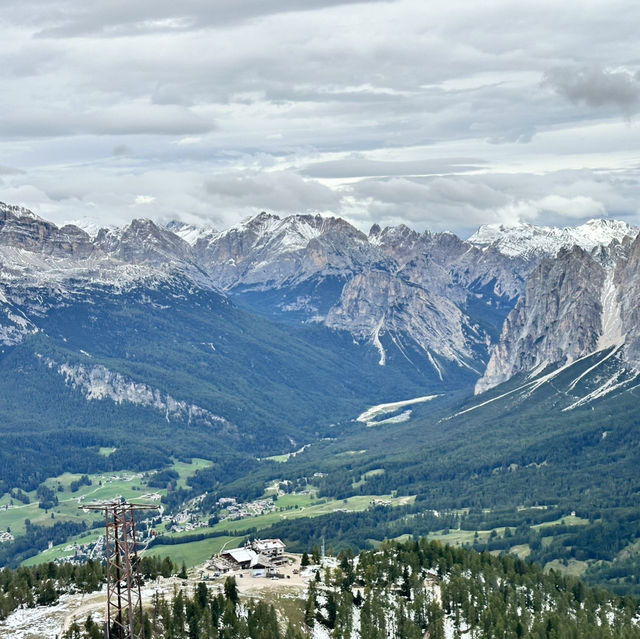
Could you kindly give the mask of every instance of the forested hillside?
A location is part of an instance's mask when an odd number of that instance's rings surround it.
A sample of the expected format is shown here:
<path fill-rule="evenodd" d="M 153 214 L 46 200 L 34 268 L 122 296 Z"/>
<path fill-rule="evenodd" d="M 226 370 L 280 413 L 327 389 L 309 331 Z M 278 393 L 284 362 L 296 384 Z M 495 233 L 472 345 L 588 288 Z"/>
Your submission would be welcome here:
<path fill-rule="evenodd" d="M 147 639 L 204 639 L 242 637 L 257 639 L 296 639 L 300 637 L 333 637 L 345 639 L 422 639 L 426 632 L 431 639 L 450 637 L 553 639 L 632 639 L 640 636 L 639 601 L 631 597 L 618 597 L 602 589 L 588 587 L 578 579 L 563 577 L 554 571 L 546 575 L 539 567 L 508 556 L 499 556 L 454 548 L 423 539 L 404 543 L 388 542 L 377 549 L 355 556 L 343 551 L 337 558 L 309 568 L 312 575 L 307 588 L 286 613 L 266 602 L 240 596 L 234 576 L 212 587 L 203 582 L 185 585 L 170 597 L 156 596 L 145 604 L 143 623 Z M 88 588 L 99 576 L 99 566 L 88 571 L 48 568 L 50 574 L 1 572 L 3 589 L 14 597 L 20 592 L 33 592 L 13 585 L 33 578 L 35 588 L 44 593 L 72 587 L 74 577 L 78 580 L 76 588 Z M 65 634 L 65 639 L 100 638 L 101 626 L 90 618 L 84 624 L 74 623 Z M 149 565 L 145 571 L 149 579 L 162 571 L 163 566 Z"/>

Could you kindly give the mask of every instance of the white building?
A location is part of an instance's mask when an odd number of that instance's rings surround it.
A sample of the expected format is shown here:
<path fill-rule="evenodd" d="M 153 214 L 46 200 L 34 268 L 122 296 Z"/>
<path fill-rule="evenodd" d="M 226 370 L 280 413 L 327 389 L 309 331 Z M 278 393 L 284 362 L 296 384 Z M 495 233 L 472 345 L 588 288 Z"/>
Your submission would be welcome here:
<path fill-rule="evenodd" d="M 278 557 L 283 555 L 286 545 L 279 539 L 258 539 L 251 542 L 250 547 L 257 553 L 270 557 Z"/>
<path fill-rule="evenodd" d="M 258 557 L 258 553 L 251 549 L 247 548 L 238 548 L 224 551 L 221 556 L 229 561 L 234 565 L 241 569 L 245 569 L 250 567 L 252 562 Z"/>

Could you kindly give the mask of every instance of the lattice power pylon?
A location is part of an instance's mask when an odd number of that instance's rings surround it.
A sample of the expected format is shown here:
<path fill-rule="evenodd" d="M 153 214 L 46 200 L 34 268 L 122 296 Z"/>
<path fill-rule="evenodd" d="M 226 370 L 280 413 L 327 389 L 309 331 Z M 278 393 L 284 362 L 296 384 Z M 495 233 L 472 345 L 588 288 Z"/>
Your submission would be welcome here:
<path fill-rule="evenodd" d="M 134 504 L 121 501 L 85 504 L 80 507 L 84 510 L 99 510 L 105 512 L 106 532 L 105 546 L 107 583 L 107 604 L 105 634 L 105 639 L 145 639 L 142 621 L 142 604 L 134 514 L 135 510 L 157 509 L 157 506 L 149 504 Z M 140 620 L 140 630 L 135 633 L 134 624 L 136 613 Z"/>

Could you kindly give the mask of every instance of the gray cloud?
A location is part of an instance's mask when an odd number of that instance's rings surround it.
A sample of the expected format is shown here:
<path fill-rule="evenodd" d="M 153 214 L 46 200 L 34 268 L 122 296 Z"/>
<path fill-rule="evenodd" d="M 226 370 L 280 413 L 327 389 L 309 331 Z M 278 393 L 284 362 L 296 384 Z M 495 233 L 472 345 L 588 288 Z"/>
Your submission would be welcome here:
<path fill-rule="evenodd" d="M 246 210 L 267 209 L 289 213 L 302 213 L 318 211 L 334 211 L 340 208 L 340 197 L 336 192 L 314 180 L 305 179 L 294 173 L 282 171 L 270 172 L 245 172 L 217 175 L 206 180 L 205 187 L 214 204 L 239 212 Z"/>
<path fill-rule="evenodd" d="M 595 171 L 560 171 L 544 175 L 526 174 L 501 174 L 415 178 L 367 179 L 349 186 L 347 191 L 351 199 L 361 203 L 360 209 L 352 212 L 353 219 L 364 229 L 371 222 L 393 225 L 403 222 L 419 229 L 451 230 L 463 237 L 470 235 L 482 223 L 507 223 L 519 221 L 548 225 L 571 226 L 595 217 L 621 217 L 638 224 L 636 197 L 640 191 L 640 181 L 633 171 L 620 175 L 614 180 L 605 180 Z"/>
<path fill-rule="evenodd" d="M 0 165 L 0 175 L 24 175 L 26 172 L 23 170 L 17 168 L 6 166 Z"/>
<path fill-rule="evenodd" d="M 0 199 L 36 207 L 43 215 L 81 217 L 100 211 L 100 218 L 118 221 L 140 214 L 139 197 L 156 198 L 145 207 L 145 214 L 213 220 L 220 228 L 262 208 L 285 211 L 331 211 L 348 217 L 365 228 L 374 221 L 460 230 L 479 223 L 517 218 L 565 223 L 589 212 L 637 218 L 640 198 L 636 161 L 640 130 L 618 116 L 637 111 L 640 5 L 630 0 L 584 9 L 580 3 L 548 4 L 542 11 L 539 2 L 496 0 L 491 3 L 351 0 L 141 1 L 6 0 L 2 17 L 0 156 L 4 164 L 27 172 L 4 174 Z"/>
<path fill-rule="evenodd" d="M 116 157 L 125 157 L 133 155 L 133 150 L 127 145 L 123 144 L 119 144 L 112 148 L 111 154 Z"/>
<path fill-rule="evenodd" d="M 346 158 L 344 159 L 313 163 L 308 165 L 301 170 L 303 174 L 317 178 L 336 178 L 402 175 L 436 175 L 446 173 L 459 173 L 476 170 L 485 163 L 481 160 L 470 158 L 449 158 L 409 161 L 383 161 L 360 158 Z"/>
<path fill-rule="evenodd" d="M 635 112 L 640 104 L 640 82 L 637 73 L 633 74 L 627 71 L 614 71 L 596 67 L 587 67 L 579 68 L 563 67 L 554 69 L 546 73 L 545 82 L 560 94 L 575 103 L 581 103 L 591 107 L 616 106 L 626 113 Z"/>
<path fill-rule="evenodd" d="M 119 104 L 103 108 L 73 113 L 60 110 L 44 110 L 40 107 L 28 105 L 24 109 L 7 114 L 0 122 L 0 135 L 8 137 L 38 137 L 71 136 L 88 134 L 99 135 L 140 135 L 145 134 L 168 135 L 183 135 L 209 132 L 215 129 L 215 124 L 210 118 L 204 118 L 189 110 L 174 106 L 150 106 L 135 104 Z"/>
<path fill-rule="evenodd" d="M 229 2 L 225 0 L 183 0 L 179 3 L 163 0 L 139 0 L 134 3 L 118 0 L 92 5 L 68 1 L 63 3 L 64 11 L 56 15 L 46 9 L 42 0 L 31 1 L 32 9 L 40 10 L 40 15 L 48 17 L 54 24 L 40 31 L 39 37 L 56 38 L 83 36 L 94 34 L 118 36 L 126 34 L 187 30 L 193 28 L 218 27 L 276 14 L 300 11 L 309 11 L 345 5 L 378 2 L 392 2 L 395 0 L 280 0 L 276 3 L 265 0 L 244 0 L 240 2 Z"/>

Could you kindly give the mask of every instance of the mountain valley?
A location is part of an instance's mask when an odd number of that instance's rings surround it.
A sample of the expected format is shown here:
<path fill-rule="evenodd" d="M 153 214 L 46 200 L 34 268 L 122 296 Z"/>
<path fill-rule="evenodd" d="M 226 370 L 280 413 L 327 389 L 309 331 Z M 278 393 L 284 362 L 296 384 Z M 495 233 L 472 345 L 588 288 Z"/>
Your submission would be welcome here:
<path fill-rule="evenodd" d="M 54 486 L 59 477 L 127 470 L 149 474 L 145 482 L 177 461 L 203 457 L 211 463 L 161 495 L 167 513 L 203 495 L 202 518 L 212 520 L 189 543 L 200 543 L 225 532 L 217 502 L 227 498 L 247 502 L 265 497 L 328 500 L 333 510 L 300 511 L 292 518 L 243 519 L 235 530 L 238 541 L 255 527 L 304 551 L 323 537 L 336 548 L 366 549 L 386 538 L 425 535 L 492 551 L 511 550 L 544 565 L 576 569 L 594 583 L 604 583 L 624 594 L 640 591 L 634 572 L 640 558 L 640 485 L 637 474 L 640 415 L 637 408 L 640 333 L 638 274 L 639 230 L 611 220 L 595 220 L 574 229 L 486 226 L 466 241 L 450 233 L 419 233 L 404 226 L 362 232 L 339 218 L 260 214 L 226 231 L 139 219 L 122 228 L 59 227 L 18 206 L 0 205 L 0 368 L 2 372 L 0 482 L 10 513 L 9 493 L 36 495 L 40 485 Z M 358 419 L 369 407 L 393 403 L 371 419 Z M 164 543 L 176 543 L 174 532 L 163 530 Z M 352 509 L 350 498 L 372 507 Z M 402 498 L 393 508 L 377 503 Z M 55 506 L 44 509 L 64 522 Z"/>

